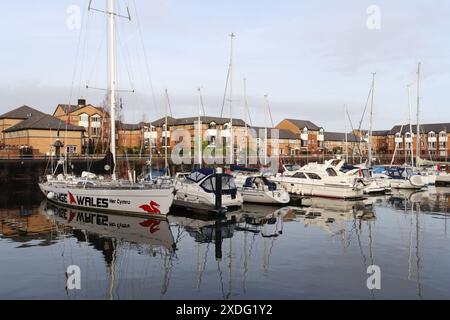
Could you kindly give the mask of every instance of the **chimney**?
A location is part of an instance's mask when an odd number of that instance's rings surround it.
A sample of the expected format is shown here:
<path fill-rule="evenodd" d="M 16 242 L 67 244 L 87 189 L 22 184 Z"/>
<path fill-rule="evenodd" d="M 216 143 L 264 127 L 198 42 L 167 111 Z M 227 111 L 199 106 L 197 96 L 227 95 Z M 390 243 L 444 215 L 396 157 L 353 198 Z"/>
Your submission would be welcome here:
<path fill-rule="evenodd" d="M 84 99 L 78 99 L 78 106 L 85 106 L 86 104 L 86 100 Z"/>

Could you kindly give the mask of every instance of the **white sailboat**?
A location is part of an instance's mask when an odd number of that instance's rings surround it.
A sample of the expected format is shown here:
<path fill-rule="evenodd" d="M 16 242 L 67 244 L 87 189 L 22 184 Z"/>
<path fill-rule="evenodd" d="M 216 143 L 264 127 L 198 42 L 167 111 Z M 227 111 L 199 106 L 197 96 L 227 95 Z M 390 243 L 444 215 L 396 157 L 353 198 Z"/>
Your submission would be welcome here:
<path fill-rule="evenodd" d="M 115 35 L 116 17 L 121 17 L 116 11 L 115 0 L 108 0 L 108 6 L 105 13 L 108 17 L 108 102 L 111 110 L 110 115 L 111 119 L 110 130 L 111 143 L 110 148 L 113 160 L 112 168 L 104 168 L 112 171 L 111 177 L 103 177 L 88 173 L 83 174 L 80 178 L 69 174 L 64 169 L 64 174 L 56 175 L 56 170 L 50 175 L 45 176 L 39 184 L 40 189 L 49 200 L 58 204 L 78 208 L 98 210 L 109 212 L 137 215 L 165 216 L 169 212 L 174 196 L 174 187 L 169 184 L 158 184 L 142 182 L 136 182 L 134 178 L 127 180 L 117 179 L 116 170 L 116 119 L 116 98 L 117 93 L 116 84 L 116 52 Z M 66 165 L 62 159 L 57 165 Z"/>

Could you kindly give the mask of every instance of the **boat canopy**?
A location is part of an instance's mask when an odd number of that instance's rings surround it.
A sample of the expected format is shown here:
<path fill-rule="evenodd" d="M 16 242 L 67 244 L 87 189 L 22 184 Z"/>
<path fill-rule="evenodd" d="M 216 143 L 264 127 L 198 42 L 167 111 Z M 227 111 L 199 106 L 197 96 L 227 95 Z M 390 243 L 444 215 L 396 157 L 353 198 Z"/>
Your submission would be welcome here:
<path fill-rule="evenodd" d="M 248 177 L 246 180 L 245 184 L 242 186 L 245 188 L 254 188 L 255 184 L 257 186 L 262 183 L 268 187 L 269 191 L 274 191 L 278 188 L 277 187 L 276 183 L 269 181 L 267 178 L 263 177 Z"/>
<path fill-rule="evenodd" d="M 386 174 L 390 177 L 394 179 L 402 179 L 409 178 L 413 173 L 412 169 L 411 168 L 401 167 L 394 167 L 387 169 L 387 170 Z"/>
<path fill-rule="evenodd" d="M 232 175 L 223 174 L 222 177 L 222 194 L 225 195 L 232 195 L 233 199 L 236 197 L 237 193 L 237 187 L 235 183 L 234 177 L 230 176 Z M 200 185 L 203 190 L 208 193 L 215 193 L 216 191 L 216 177 L 215 175 L 211 175 L 204 181 L 203 181 L 201 185 Z"/>
<path fill-rule="evenodd" d="M 194 171 L 186 178 L 189 180 L 196 183 L 200 182 L 208 176 L 212 175 L 216 172 L 215 171 L 214 169 L 199 169 Z"/>

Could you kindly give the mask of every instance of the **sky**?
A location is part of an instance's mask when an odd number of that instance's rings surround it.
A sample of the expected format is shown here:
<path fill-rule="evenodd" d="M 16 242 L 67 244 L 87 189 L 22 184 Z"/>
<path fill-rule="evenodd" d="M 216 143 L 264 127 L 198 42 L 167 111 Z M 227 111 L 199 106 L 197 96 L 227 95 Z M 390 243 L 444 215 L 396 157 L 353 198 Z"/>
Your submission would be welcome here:
<path fill-rule="evenodd" d="M 117 23 L 118 76 L 123 108 L 121 112 L 125 122 L 156 120 L 164 115 L 164 90 L 169 90 L 170 112 L 174 117 L 196 116 L 198 112 L 198 88 L 202 89 L 205 111 L 209 116 L 220 116 L 230 56 L 230 32 L 235 33 L 233 56 L 233 107 L 231 113 L 227 102 L 223 115 L 245 119 L 243 79 L 247 79 L 247 98 L 253 125 L 271 126 L 266 114 L 264 96 L 267 95 L 275 125 L 285 118 L 308 119 L 329 131 L 343 131 L 345 127 L 344 104 L 348 108 L 353 127 L 358 129 L 371 85 L 372 73 L 376 73 L 374 97 L 373 129 L 389 129 L 395 124 L 408 122 L 409 113 L 407 85 L 411 84 L 411 101 L 414 119 L 416 110 L 416 73 L 418 61 L 422 63 L 420 102 L 422 123 L 449 122 L 450 70 L 450 2 L 445 0 L 413 1 L 385 0 L 350 0 L 344 1 L 322 0 L 226 0 L 118 0 L 117 12 L 126 16 L 128 6 L 132 20 L 119 19 Z M 89 0 L 23 0 L 19 1 L 2 1 L 0 68 L 0 114 L 25 104 L 51 114 L 59 103 L 76 102 L 79 97 L 86 98 L 89 103 L 101 104 L 104 99 L 106 83 L 106 18 L 104 14 L 87 10 Z M 105 8 L 106 0 L 92 0 L 92 6 L 101 10 Z M 368 128 L 369 118 L 367 112 L 361 127 Z M 377 10 L 367 10 L 375 4 Z"/>

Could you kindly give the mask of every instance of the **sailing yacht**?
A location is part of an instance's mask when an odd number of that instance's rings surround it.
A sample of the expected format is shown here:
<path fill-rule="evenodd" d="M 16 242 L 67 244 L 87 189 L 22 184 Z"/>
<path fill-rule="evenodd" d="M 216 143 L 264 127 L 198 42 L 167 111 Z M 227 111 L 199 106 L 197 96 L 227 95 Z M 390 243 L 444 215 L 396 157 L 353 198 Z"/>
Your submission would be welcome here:
<path fill-rule="evenodd" d="M 108 0 L 108 6 L 105 12 L 108 18 L 108 103 L 111 110 L 110 114 L 111 120 L 110 129 L 112 161 L 111 165 L 105 165 L 105 170 L 112 174 L 108 177 L 100 176 L 87 172 L 83 173 L 81 177 L 72 175 L 67 172 L 67 161 L 59 160 L 57 167 L 64 166 L 64 174 L 57 175 L 56 168 L 52 174 L 42 178 L 39 184 L 40 189 L 49 200 L 58 204 L 72 207 L 135 215 L 165 216 L 169 211 L 174 199 L 174 187 L 170 184 L 161 184 L 149 183 L 144 181 L 138 182 L 134 178 L 127 180 L 117 179 L 116 168 L 116 106 L 117 97 L 116 80 L 116 53 L 115 34 L 116 18 L 121 17 L 116 11 L 115 0 Z"/>

